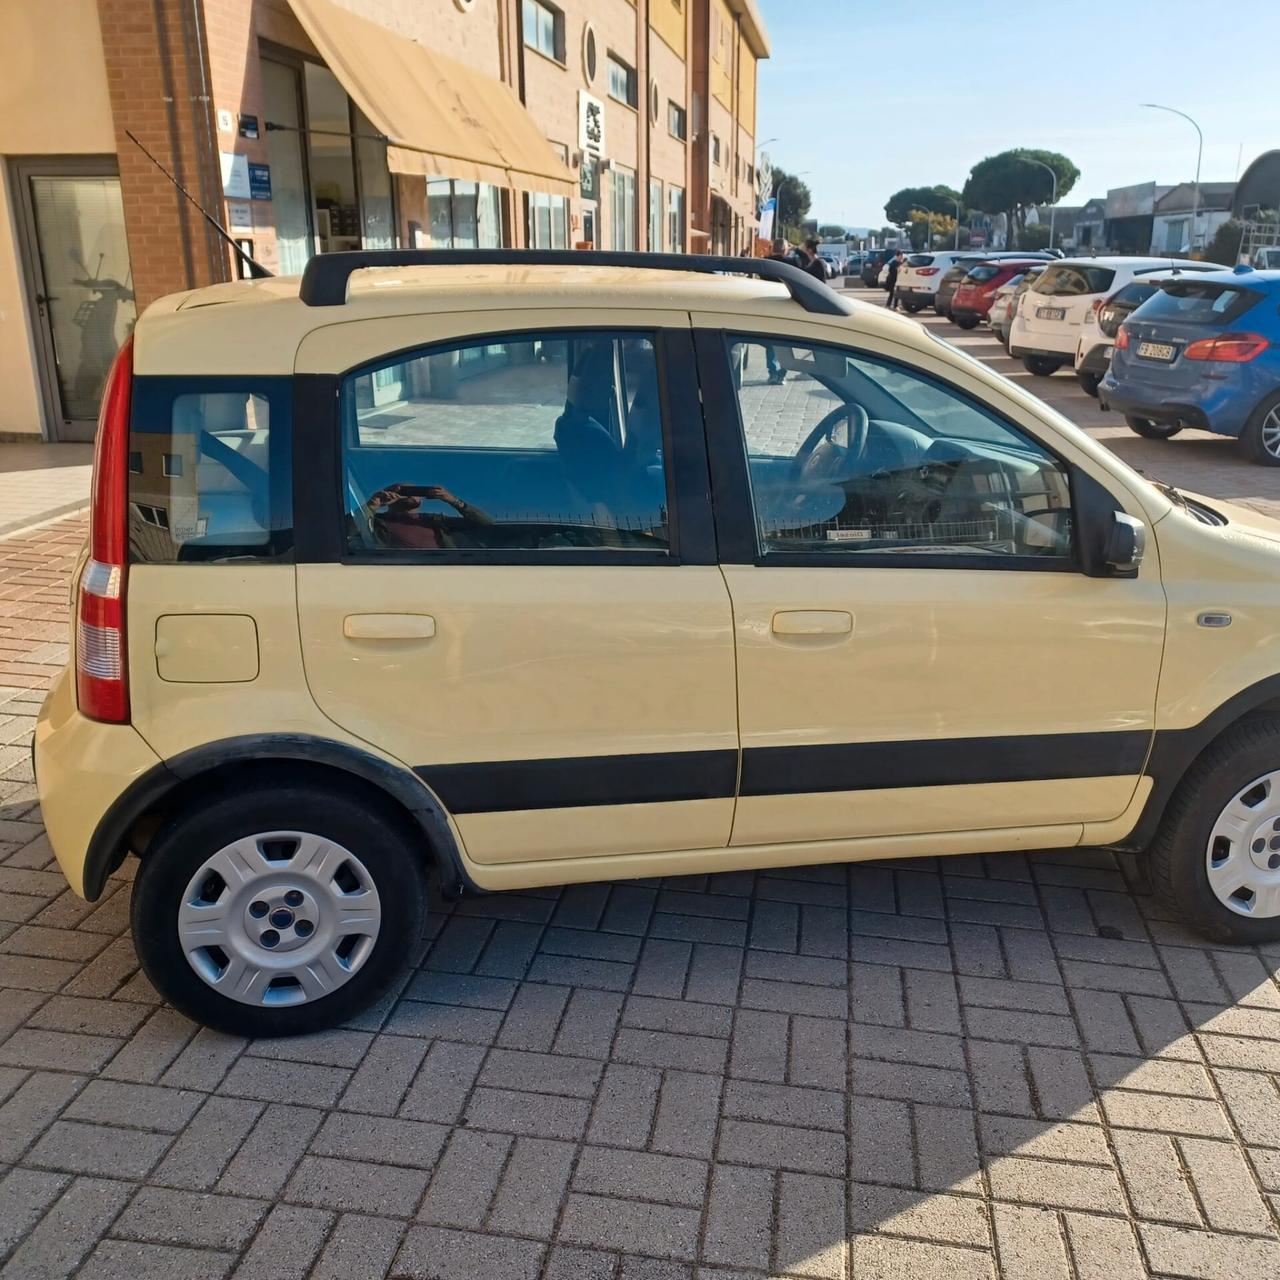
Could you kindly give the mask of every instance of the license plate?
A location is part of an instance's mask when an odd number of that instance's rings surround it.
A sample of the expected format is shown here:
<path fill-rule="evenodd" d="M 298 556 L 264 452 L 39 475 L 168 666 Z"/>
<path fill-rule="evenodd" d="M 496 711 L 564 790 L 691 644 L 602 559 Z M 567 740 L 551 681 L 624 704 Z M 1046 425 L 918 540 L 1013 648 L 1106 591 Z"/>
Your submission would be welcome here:
<path fill-rule="evenodd" d="M 1137 351 L 1139 357 L 1148 359 L 1164 361 L 1172 361 L 1175 354 L 1175 349 L 1173 345 L 1160 343 L 1148 342 L 1144 341 L 1139 344 Z"/>
<path fill-rule="evenodd" d="M 1065 309 L 1053 307 L 1041 307 L 1037 309 L 1037 318 L 1044 320 L 1061 320 L 1065 318 Z"/>

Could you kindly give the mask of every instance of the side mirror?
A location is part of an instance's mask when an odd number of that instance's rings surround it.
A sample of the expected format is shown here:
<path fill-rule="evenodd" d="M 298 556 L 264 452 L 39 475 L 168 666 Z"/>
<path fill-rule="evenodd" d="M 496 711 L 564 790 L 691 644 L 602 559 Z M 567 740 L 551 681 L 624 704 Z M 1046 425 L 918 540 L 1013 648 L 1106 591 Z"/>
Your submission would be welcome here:
<path fill-rule="evenodd" d="M 1113 512 L 1113 522 L 1104 553 L 1106 563 L 1116 575 L 1136 575 L 1145 551 L 1146 527 L 1143 521 L 1117 510 Z"/>
<path fill-rule="evenodd" d="M 1077 467 L 1071 467 L 1071 484 L 1075 524 L 1076 549 L 1081 569 L 1086 575 L 1096 577 L 1136 577 L 1145 549 L 1146 527 L 1143 521 L 1127 514 L 1109 491 L 1087 472 Z"/>

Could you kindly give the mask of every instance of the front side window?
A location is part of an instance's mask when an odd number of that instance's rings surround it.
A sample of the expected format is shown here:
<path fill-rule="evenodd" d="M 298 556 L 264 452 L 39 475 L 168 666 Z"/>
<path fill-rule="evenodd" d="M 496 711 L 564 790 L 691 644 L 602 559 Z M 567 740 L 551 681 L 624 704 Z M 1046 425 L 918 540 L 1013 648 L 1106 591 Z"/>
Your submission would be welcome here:
<path fill-rule="evenodd" d="M 742 337 L 728 340 L 747 454 L 758 542 L 763 554 L 844 552 L 893 553 L 909 564 L 913 555 L 1021 557 L 1063 562 L 1072 556 L 1070 487 L 1065 466 L 1019 430 L 956 390 L 903 366 L 844 349 Z"/>
<path fill-rule="evenodd" d="M 665 552 L 669 549 L 667 491 L 655 345 L 651 335 L 626 332 L 560 331 L 510 337 L 468 339 L 390 360 L 346 377 L 342 395 L 347 549 L 352 554 L 395 552 L 545 552 L 611 550 Z"/>

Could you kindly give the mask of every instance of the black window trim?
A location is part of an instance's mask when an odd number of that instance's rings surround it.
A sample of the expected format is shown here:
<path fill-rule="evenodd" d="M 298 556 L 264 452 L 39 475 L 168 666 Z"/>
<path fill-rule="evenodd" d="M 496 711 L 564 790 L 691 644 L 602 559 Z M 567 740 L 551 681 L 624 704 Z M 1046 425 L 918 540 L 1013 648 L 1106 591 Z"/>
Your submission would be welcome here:
<path fill-rule="evenodd" d="M 600 566 L 715 565 L 718 561 L 711 507 L 711 487 L 691 331 L 681 326 L 581 324 L 459 333 L 435 342 L 386 351 L 333 375 L 295 375 L 295 420 L 301 428 L 294 452 L 295 542 L 298 562 L 351 564 Z M 442 348 L 569 337 L 576 335 L 639 335 L 653 340 L 661 410 L 669 540 L 668 551 L 627 550 L 619 548 L 568 551 L 501 549 L 385 549 L 357 553 L 347 549 L 342 387 L 348 379 L 405 358 L 414 358 Z"/>
<path fill-rule="evenodd" d="M 1077 538 L 1069 558 L 969 553 L 887 552 L 861 552 L 845 549 L 816 552 L 765 551 L 760 545 L 752 497 L 744 428 L 729 359 L 730 337 L 838 347 L 865 359 L 897 367 L 912 376 L 921 376 L 921 371 L 898 360 L 838 340 L 721 329 L 694 328 L 694 339 L 703 398 L 707 441 L 713 484 L 713 506 L 721 564 L 769 567 L 899 568 L 1085 573 Z M 1068 480 L 1073 518 L 1079 509 L 1078 469 L 1045 441 L 984 401 L 982 408 L 1017 434 L 1031 439 L 1058 463 Z M 925 377 L 967 401 L 975 400 L 971 393 L 930 371 Z"/>

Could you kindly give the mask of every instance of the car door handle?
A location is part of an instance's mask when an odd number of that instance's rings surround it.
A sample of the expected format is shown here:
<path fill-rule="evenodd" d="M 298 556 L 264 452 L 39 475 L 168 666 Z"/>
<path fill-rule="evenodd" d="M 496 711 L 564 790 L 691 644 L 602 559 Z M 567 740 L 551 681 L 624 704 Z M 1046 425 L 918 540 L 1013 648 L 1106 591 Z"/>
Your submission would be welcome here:
<path fill-rule="evenodd" d="M 775 611 L 772 620 L 772 630 L 775 635 L 788 636 L 830 636 L 851 634 L 853 629 L 853 617 L 848 611 L 806 610 Z"/>
<path fill-rule="evenodd" d="M 346 638 L 365 640 L 417 640 L 434 638 L 436 631 L 435 619 L 431 615 L 394 613 L 350 614 L 344 618 L 343 633 Z"/>

